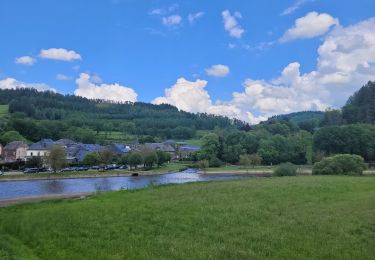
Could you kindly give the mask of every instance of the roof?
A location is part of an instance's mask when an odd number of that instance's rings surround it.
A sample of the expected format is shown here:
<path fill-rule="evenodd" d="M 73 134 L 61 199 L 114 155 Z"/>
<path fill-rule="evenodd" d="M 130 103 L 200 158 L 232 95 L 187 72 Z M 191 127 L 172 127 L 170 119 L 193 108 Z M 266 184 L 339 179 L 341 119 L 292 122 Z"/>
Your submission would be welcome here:
<path fill-rule="evenodd" d="M 15 150 L 19 148 L 28 148 L 28 145 L 25 143 L 21 141 L 14 141 L 9 143 L 3 148 L 6 150 Z"/>
<path fill-rule="evenodd" d="M 49 139 L 43 139 L 38 142 L 34 143 L 31 146 L 30 144 L 29 150 L 48 150 L 51 146 L 55 144 L 55 142 L 53 140 Z"/>
<path fill-rule="evenodd" d="M 185 146 L 180 146 L 180 149 L 183 150 L 187 150 L 198 151 L 200 148 L 197 146 L 187 145 L 183 145 Z"/>
<path fill-rule="evenodd" d="M 145 149 L 152 150 L 158 150 L 166 152 L 175 152 L 175 150 L 171 145 L 163 143 L 145 143 L 144 146 Z"/>
<path fill-rule="evenodd" d="M 111 149 L 116 150 L 113 152 L 120 153 L 127 153 L 131 151 L 130 147 L 124 144 L 116 143 L 109 145 Z"/>
<path fill-rule="evenodd" d="M 76 142 L 70 139 L 62 138 L 64 139 L 60 139 L 55 142 L 58 144 L 63 145 L 65 146 L 77 144 Z"/>

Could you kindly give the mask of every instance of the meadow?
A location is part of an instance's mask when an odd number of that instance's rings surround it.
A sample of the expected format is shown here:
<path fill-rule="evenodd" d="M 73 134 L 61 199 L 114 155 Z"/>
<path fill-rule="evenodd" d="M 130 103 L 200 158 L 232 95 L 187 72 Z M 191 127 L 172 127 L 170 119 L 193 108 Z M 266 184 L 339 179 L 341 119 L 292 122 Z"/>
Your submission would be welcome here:
<path fill-rule="evenodd" d="M 63 200 L 21 205 L 4 208 L 0 208 L 0 259 L 229 259 L 373 259 L 375 252 L 375 176 L 354 177 L 346 176 L 299 176 L 276 178 L 253 178 L 244 180 L 197 183 L 151 187 L 145 189 L 114 192 L 98 194 L 85 200 Z"/>

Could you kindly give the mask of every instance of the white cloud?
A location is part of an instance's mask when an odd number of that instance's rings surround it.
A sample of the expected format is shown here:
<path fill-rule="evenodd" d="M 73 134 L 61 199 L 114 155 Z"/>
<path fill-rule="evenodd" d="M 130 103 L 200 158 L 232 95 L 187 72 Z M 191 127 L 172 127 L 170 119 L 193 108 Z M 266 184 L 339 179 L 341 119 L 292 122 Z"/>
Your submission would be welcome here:
<path fill-rule="evenodd" d="M 36 61 L 36 59 L 30 56 L 20 56 L 22 57 L 18 57 L 15 59 L 15 63 L 17 64 L 28 65 L 30 66 L 33 65 Z"/>
<path fill-rule="evenodd" d="M 220 64 L 216 64 L 218 65 L 214 65 L 209 68 L 206 69 L 206 72 L 208 76 L 219 77 L 226 77 L 230 72 L 230 70 L 228 66 Z"/>
<path fill-rule="evenodd" d="M 82 60 L 81 55 L 72 50 L 68 50 L 61 48 L 51 48 L 49 49 L 42 49 L 39 56 L 44 59 L 60 60 L 65 61 Z"/>
<path fill-rule="evenodd" d="M 0 89 L 12 89 L 27 88 L 31 88 L 35 89 L 39 91 L 51 91 L 56 92 L 56 90 L 48 86 L 47 84 L 43 83 L 27 83 L 19 81 L 13 78 L 6 78 L 2 80 L 0 80 Z"/>
<path fill-rule="evenodd" d="M 57 80 L 63 80 L 61 81 L 67 80 L 71 80 L 72 78 L 72 77 L 62 74 L 57 74 L 56 77 Z"/>
<path fill-rule="evenodd" d="M 204 12 L 198 12 L 196 13 L 190 13 L 188 16 L 188 20 L 190 24 L 194 24 L 194 22 L 198 19 L 203 17 L 204 16 Z"/>
<path fill-rule="evenodd" d="M 174 12 L 178 10 L 179 6 L 178 4 L 172 4 L 172 5 L 165 7 L 160 8 L 156 8 L 150 11 L 149 14 L 152 15 L 164 15 Z"/>
<path fill-rule="evenodd" d="M 292 13 L 298 9 L 305 4 L 310 2 L 314 2 L 316 0 L 296 0 L 292 5 L 284 10 L 281 14 L 282 15 L 288 15 Z"/>
<path fill-rule="evenodd" d="M 235 12 L 234 15 L 230 15 L 232 14 L 227 10 L 226 10 L 222 12 L 222 14 L 224 25 L 225 30 L 228 31 L 229 35 L 232 37 L 237 38 L 241 38 L 243 33 L 246 31 L 238 24 L 238 23 L 237 19 L 241 19 L 243 17 L 242 16 L 239 12 Z"/>
<path fill-rule="evenodd" d="M 230 43 L 228 44 L 228 48 L 232 49 L 235 48 L 236 48 L 236 44 Z"/>
<path fill-rule="evenodd" d="M 291 63 L 284 68 L 280 76 L 272 80 L 260 80 L 246 79 L 243 84 L 244 90 L 240 92 L 234 92 L 231 100 L 227 102 L 212 102 L 208 92 L 204 89 L 207 85 L 207 81 L 198 80 L 194 82 L 190 82 L 184 79 L 179 79 L 175 85 L 165 90 L 165 96 L 157 98 L 153 102 L 157 104 L 166 103 L 174 105 L 180 109 L 191 112 L 206 112 L 233 117 L 253 123 L 257 123 L 273 115 L 305 110 L 323 110 L 329 107 L 341 107 L 349 97 L 369 80 L 375 81 L 375 29 L 375 17 L 347 27 L 336 26 L 325 38 L 318 50 L 318 60 L 316 69 L 306 73 L 299 72 L 301 65 L 297 62 Z"/>
<path fill-rule="evenodd" d="M 178 15 L 170 15 L 172 16 L 163 17 L 162 20 L 163 25 L 170 27 L 171 27 L 179 25 L 182 21 L 182 17 Z"/>
<path fill-rule="evenodd" d="M 127 102 L 125 101 L 136 102 L 138 94 L 132 89 L 128 87 L 123 86 L 116 83 L 112 84 L 102 84 L 98 85 L 93 82 L 89 74 L 85 73 L 81 73 L 79 78 L 75 80 L 78 88 L 74 92 L 75 95 L 85 97 L 91 99 L 101 99 L 118 102 Z"/>
<path fill-rule="evenodd" d="M 297 19 L 294 26 L 286 31 L 283 36 L 278 40 L 281 42 L 285 42 L 297 39 L 313 38 L 324 34 L 328 32 L 330 28 L 334 25 L 339 25 L 338 19 L 334 18 L 330 15 L 325 13 L 310 12 L 303 17 Z"/>

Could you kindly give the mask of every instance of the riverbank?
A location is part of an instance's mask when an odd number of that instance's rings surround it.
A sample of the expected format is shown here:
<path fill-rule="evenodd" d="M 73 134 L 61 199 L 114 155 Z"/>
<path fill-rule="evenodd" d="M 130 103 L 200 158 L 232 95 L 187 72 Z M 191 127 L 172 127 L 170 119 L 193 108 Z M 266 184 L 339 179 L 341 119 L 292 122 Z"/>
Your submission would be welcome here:
<path fill-rule="evenodd" d="M 69 179 L 86 178 L 92 178 L 115 177 L 122 177 L 131 176 L 135 175 L 140 176 L 159 175 L 168 173 L 181 171 L 187 169 L 187 166 L 184 164 L 176 163 L 172 163 L 158 168 L 154 168 L 149 170 L 120 170 L 100 171 L 94 170 L 74 172 L 50 173 L 37 173 L 27 174 L 21 173 L 4 175 L 0 176 L 0 182 L 12 181 L 39 180 Z"/>
<path fill-rule="evenodd" d="M 51 200 L 78 199 L 84 199 L 93 194 L 95 194 L 92 192 L 82 192 L 78 193 L 71 193 L 57 194 L 38 196 L 23 197 L 8 199 L 0 199 L 0 207 L 5 207 L 12 206 L 18 204 L 33 203 Z"/>
<path fill-rule="evenodd" d="M 0 208 L 0 258 L 39 259 L 116 259 L 120 258 L 135 259 L 290 259 L 372 259 L 375 254 L 374 227 L 375 177 L 329 176 L 299 176 L 295 177 L 245 179 L 234 181 L 223 181 L 160 186 L 143 189 L 96 194 L 84 200 L 57 200 Z"/>

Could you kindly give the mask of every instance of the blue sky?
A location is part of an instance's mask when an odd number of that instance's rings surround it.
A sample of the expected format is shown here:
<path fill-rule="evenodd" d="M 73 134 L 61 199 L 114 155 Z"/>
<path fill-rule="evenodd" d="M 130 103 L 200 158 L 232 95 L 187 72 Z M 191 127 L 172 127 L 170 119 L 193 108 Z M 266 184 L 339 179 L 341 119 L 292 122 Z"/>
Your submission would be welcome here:
<path fill-rule="evenodd" d="M 252 122 L 256 122 L 270 115 L 290 112 L 298 110 L 323 109 L 342 105 L 350 93 L 356 90 L 365 82 L 374 78 L 374 49 L 370 45 L 374 39 L 370 29 L 375 23 L 372 19 L 375 2 L 370 0 L 350 1 L 297 0 L 277 1 L 172 1 L 112 0 L 90 1 L 80 0 L 50 1 L 2 0 L 0 4 L 0 30 L 2 37 L 0 44 L 0 88 L 18 85 L 42 88 L 52 88 L 61 93 L 75 93 L 82 96 L 159 103 L 171 103 L 181 109 L 193 112 L 206 112 L 226 115 Z M 348 68 L 340 65 L 353 58 L 347 52 L 354 54 L 361 50 L 370 54 L 354 60 L 355 67 Z M 328 46 L 336 45 L 337 49 L 317 51 L 324 44 Z M 346 42 L 352 43 L 349 49 L 338 54 Z M 324 61 L 319 66 L 317 59 Z M 297 19 L 302 19 L 298 26 Z"/>

